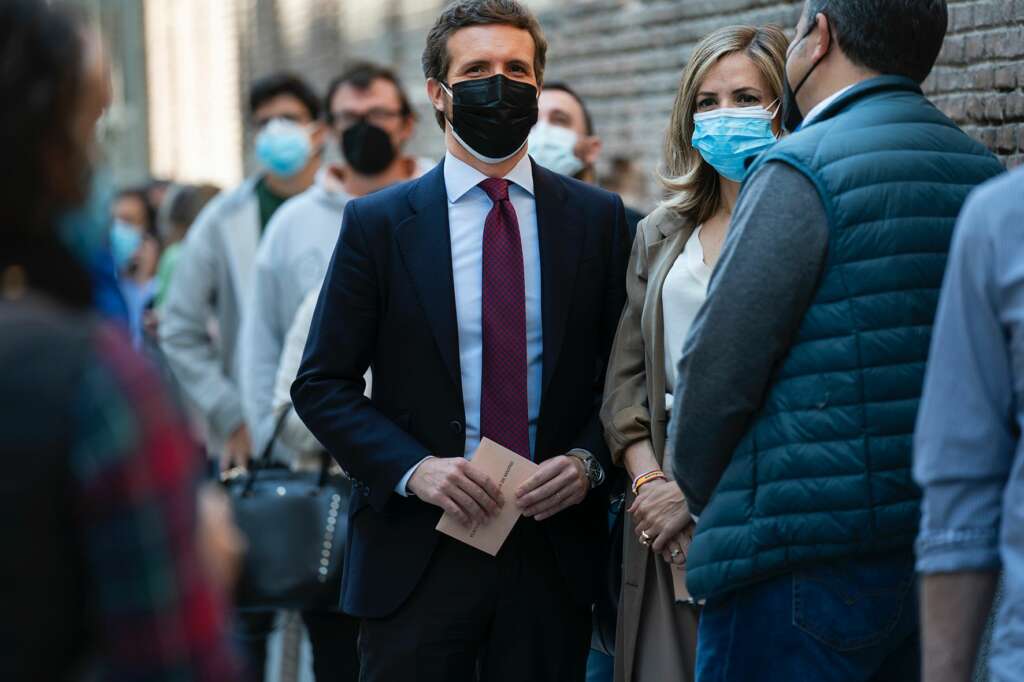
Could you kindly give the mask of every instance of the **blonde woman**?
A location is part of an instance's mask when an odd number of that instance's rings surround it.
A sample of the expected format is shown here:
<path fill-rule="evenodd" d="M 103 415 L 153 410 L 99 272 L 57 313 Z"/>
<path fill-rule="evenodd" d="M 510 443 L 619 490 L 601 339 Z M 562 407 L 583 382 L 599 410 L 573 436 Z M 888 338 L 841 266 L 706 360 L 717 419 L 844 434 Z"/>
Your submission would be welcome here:
<path fill-rule="evenodd" d="M 662 467 L 677 363 L 689 328 L 706 295 L 708 280 L 718 258 L 745 171 L 745 162 L 773 143 L 781 128 L 778 113 L 782 96 L 787 39 L 780 28 L 735 26 L 717 30 L 697 45 L 682 76 L 665 145 L 666 166 L 662 178 L 668 198 L 639 225 L 627 276 L 628 302 L 619 325 L 609 369 L 602 415 L 606 436 L 616 462 L 625 467 L 633 484 L 627 494 L 628 516 L 625 533 L 622 595 L 617 629 L 616 682 L 656 682 L 693 679 L 698 611 L 673 584 L 682 585 L 686 554 L 693 525 L 680 487 Z"/>

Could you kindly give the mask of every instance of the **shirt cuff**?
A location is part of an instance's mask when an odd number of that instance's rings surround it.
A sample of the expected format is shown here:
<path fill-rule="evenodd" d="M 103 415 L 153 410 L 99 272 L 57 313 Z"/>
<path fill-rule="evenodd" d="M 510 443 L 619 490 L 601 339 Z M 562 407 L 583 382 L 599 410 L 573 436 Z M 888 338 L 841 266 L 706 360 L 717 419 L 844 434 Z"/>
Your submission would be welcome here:
<path fill-rule="evenodd" d="M 923 531 L 919 534 L 916 544 L 917 561 L 915 566 L 919 572 L 925 574 L 996 570 L 1001 566 L 998 532 L 996 529 L 980 528 L 982 529 L 958 529 Z"/>
<path fill-rule="evenodd" d="M 406 472 L 395 487 L 395 492 L 403 497 L 409 497 L 409 493 L 407 487 L 409 481 L 415 472 L 423 462 L 433 457 L 428 455 L 417 463 Z"/>

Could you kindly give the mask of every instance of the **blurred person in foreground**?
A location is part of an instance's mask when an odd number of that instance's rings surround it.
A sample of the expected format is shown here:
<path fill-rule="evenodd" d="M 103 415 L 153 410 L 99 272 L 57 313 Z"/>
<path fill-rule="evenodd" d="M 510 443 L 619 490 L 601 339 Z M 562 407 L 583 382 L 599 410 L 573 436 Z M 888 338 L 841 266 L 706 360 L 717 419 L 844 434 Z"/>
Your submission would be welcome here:
<path fill-rule="evenodd" d="M 220 194 L 202 212 L 188 234 L 166 297 L 159 330 L 162 347 L 180 385 L 208 422 L 208 454 L 218 457 L 221 470 L 246 464 L 253 451 L 250 430 L 245 422 L 238 382 L 238 343 L 242 314 L 249 296 L 257 248 L 272 215 L 287 199 L 307 190 L 319 168 L 324 129 L 319 120 L 321 104 L 311 87 L 296 76 L 276 73 L 253 82 L 250 90 L 248 116 L 251 127 L 256 133 L 256 157 L 261 170 L 234 189 Z M 210 318 L 216 320 L 216 337 L 210 332 Z"/>
<path fill-rule="evenodd" d="M 706 600 L 699 623 L 697 680 L 913 680 L 919 675 L 920 659 L 913 543 L 918 529 L 920 494 L 911 477 L 912 436 L 938 296 L 955 219 L 970 189 L 1003 170 L 996 159 L 924 98 L 919 85 L 932 69 L 948 24 L 944 0 L 806 0 L 787 59 L 783 124 L 791 133 L 761 155 L 748 171 L 706 301 L 693 322 L 678 368 L 667 457 L 698 525 L 687 560 L 687 584 L 694 598 Z"/>
<path fill-rule="evenodd" d="M 1024 457 L 1021 443 L 1024 361 L 1024 248 L 1020 227 L 1024 226 L 1024 168 L 985 184 L 971 195 L 960 216 L 940 301 L 915 438 L 914 478 L 923 487 L 922 520 L 917 543 L 917 567 L 922 576 L 922 632 L 925 682 L 965 682 L 972 679 L 979 645 L 1001 570 L 1004 593 L 997 607 L 988 663 L 990 679 L 999 682 L 1019 680 L 1024 669 Z"/>
<path fill-rule="evenodd" d="M 674 403 L 676 365 L 694 318 L 707 297 L 708 283 L 721 251 L 749 160 L 775 144 L 781 132 L 780 111 L 788 40 L 780 27 L 728 26 L 712 32 L 695 47 L 681 78 L 665 144 L 665 168 L 661 176 L 668 198 L 640 224 L 627 277 L 628 302 L 619 325 L 609 367 L 602 417 L 612 457 L 627 471 L 631 484 L 626 500 L 629 516 L 625 528 L 623 582 L 616 645 L 616 681 L 694 680 L 699 609 L 678 595 L 673 583 L 682 579 L 693 524 L 680 486 L 682 482 L 665 457 L 666 428 Z"/>
<path fill-rule="evenodd" d="M 538 98 L 538 120 L 529 137 L 530 156 L 540 165 L 549 169 L 591 184 L 597 184 L 596 164 L 600 156 L 602 145 L 601 138 L 596 133 L 592 117 L 583 100 L 569 85 L 561 82 L 546 83 Z M 626 213 L 631 239 L 635 234 L 637 225 L 644 215 L 626 205 Z"/>
<path fill-rule="evenodd" d="M 620 198 L 532 163 L 526 141 L 535 120 L 548 47 L 536 17 L 516 0 L 465 0 L 445 6 L 428 34 L 422 60 L 427 89 L 447 150 L 443 162 L 419 179 L 350 201 L 311 327 L 307 348 L 292 394 L 297 413 L 354 480 L 342 597 L 344 611 L 360 618 L 361 681 L 582 681 L 591 635 L 591 613 L 607 530 L 603 478 L 610 461 L 597 416 L 607 357 L 623 302 L 628 231 Z M 465 527 L 492 519 L 502 505 L 515 505 L 523 514 L 496 558 L 434 530 L 444 510 Z M 500 493 L 498 484 L 469 463 L 483 437 L 537 462 L 537 469 L 519 488 Z M 373 365 L 373 396 L 366 398 L 364 373 Z"/>
<path fill-rule="evenodd" d="M 234 680 L 238 674 L 226 642 L 222 598 L 211 584 L 209 545 L 198 547 L 195 491 L 201 472 L 201 459 L 186 440 L 181 421 L 165 399 L 153 374 L 130 348 L 123 335 L 94 316 L 89 275 L 60 235 L 64 216 L 89 202 L 97 156 L 94 126 L 108 102 L 99 38 L 61 8 L 38 0 L 8 0 L 0 5 L 0 97 L 9 104 L 0 113 L 5 153 L 0 160 L 3 182 L 0 203 L 0 411 L 0 450 L 6 463 L 0 503 L 6 522 L 0 528 L 3 553 L 0 576 L 8 589 L 0 645 L 5 679 L 39 682 L 63 680 Z M 95 226 L 77 223 L 77 228 L 104 231 L 107 220 Z M 103 235 L 76 235 L 89 241 Z"/>
<path fill-rule="evenodd" d="M 288 332 L 305 297 L 317 295 L 340 232 L 345 207 L 351 199 L 421 175 L 429 167 L 402 152 L 415 130 L 415 115 L 400 82 L 391 70 L 367 62 L 353 65 L 331 82 L 324 102 L 330 143 L 339 144 L 344 161 L 322 167 L 313 186 L 287 203 L 273 216 L 257 253 L 252 289 L 240 336 L 240 382 L 247 421 L 252 426 L 254 449 L 260 452 L 273 437 L 279 414 L 274 405 L 274 392 Z M 312 645 L 314 670 L 317 680 L 355 680 L 358 676 L 358 620 L 337 611 L 309 611 L 302 614 Z M 296 450 L 288 446 L 291 439 L 277 438 L 272 455 L 298 468 L 319 468 L 322 449 L 317 445 Z M 290 412 L 291 429 L 306 430 L 294 412 Z M 303 334 L 299 354 L 306 343 Z M 295 378 L 295 367 L 288 382 Z"/>

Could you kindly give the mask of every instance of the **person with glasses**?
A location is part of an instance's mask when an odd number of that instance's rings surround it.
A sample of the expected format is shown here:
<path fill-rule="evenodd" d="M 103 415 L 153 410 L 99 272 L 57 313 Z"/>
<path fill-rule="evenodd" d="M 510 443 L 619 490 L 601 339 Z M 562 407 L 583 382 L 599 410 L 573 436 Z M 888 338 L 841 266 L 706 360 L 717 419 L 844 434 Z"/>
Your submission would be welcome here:
<path fill-rule="evenodd" d="M 274 428 L 282 409 L 274 410 L 274 391 L 286 338 L 303 300 L 318 292 L 337 240 L 348 200 L 422 174 L 430 165 L 402 153 L 415 130 L 415 115 L 400 82 L 391 70 L 371 63 L 357 63 L 332 81 L 324 102 L 330 142 L 337 145 L 343 160 L 321 167 L 312 186 L 285 205 L 271 220 L 257 253 L 240 341 L 240 373 L 245 416 L 252 428 L 255 451 L 260 452 L 275 435 Z M 302 615 L 312 642 L 314 670 L 317 680 L 355 680 L 358 676 L 357 636 L 359 622 L 339 612 L 307 612 Z M 274 445 L 273 456 L 298 468 L 319 467 L 321 449 L 314 439 L 310 447 L 288 447 L 285 443 L 294 442 L 281 436 Z M 292 410 L 288 416 L 288 433 L 306 430 Z"/>
<path fill-rule="evenodd" d="M 261 170 L 233 190 L 222 193 L 205 207 L 186 237 L 173 280 L 168 288 L 159 329 L 160 343 L 178 385 L 206 421 L 208 453 L 219 458 L 220 470 L 246 465 L 253 451 L 249 427 L 244 418 L 237 369 L 236 345 L 240 334 L 242 313 L 250 288 L 258 244 L 274 212 L 289 198 L 309 188 L 320 165 L 321 150 L 326 130 L 320 119 L 321 103 L 313 89 L 301 78 L 281 72 L 253 82 L 249 99 L 249 121 L 255 136 L 255 155 Z M 274 613 L 247 613 L 239 623 L 255 678 L 261 680 L 266 648 L 266 640 L 273 623 Z M 217 333 L 210 332 L 210 319 L 215 320 Z"/>

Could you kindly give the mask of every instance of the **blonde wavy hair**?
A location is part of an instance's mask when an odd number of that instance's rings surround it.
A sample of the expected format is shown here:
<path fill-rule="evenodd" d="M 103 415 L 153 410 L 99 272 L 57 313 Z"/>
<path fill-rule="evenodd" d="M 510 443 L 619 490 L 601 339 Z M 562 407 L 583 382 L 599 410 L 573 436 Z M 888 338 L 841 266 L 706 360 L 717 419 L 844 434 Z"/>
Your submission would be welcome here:
<path fill-rule="evenodd" d="M 721 28 L 708 35 L 694 48 L 680 82 L 665 143 L 665 166 L 657 175 L 667 191 L 667 197 L 660 205 L 697 224 L 705 222 L 719 209 L 721 201 L 719 175 L 691 145 L 698 90 L 711 68 L 723 57 L 742 52 L 753 61 L 772 90 L 770 99 L 782 98 L 786 56 L 789 41 L 781 27 L 770 25 L 758 28 L 750 26 L 740 25 Z"/>

